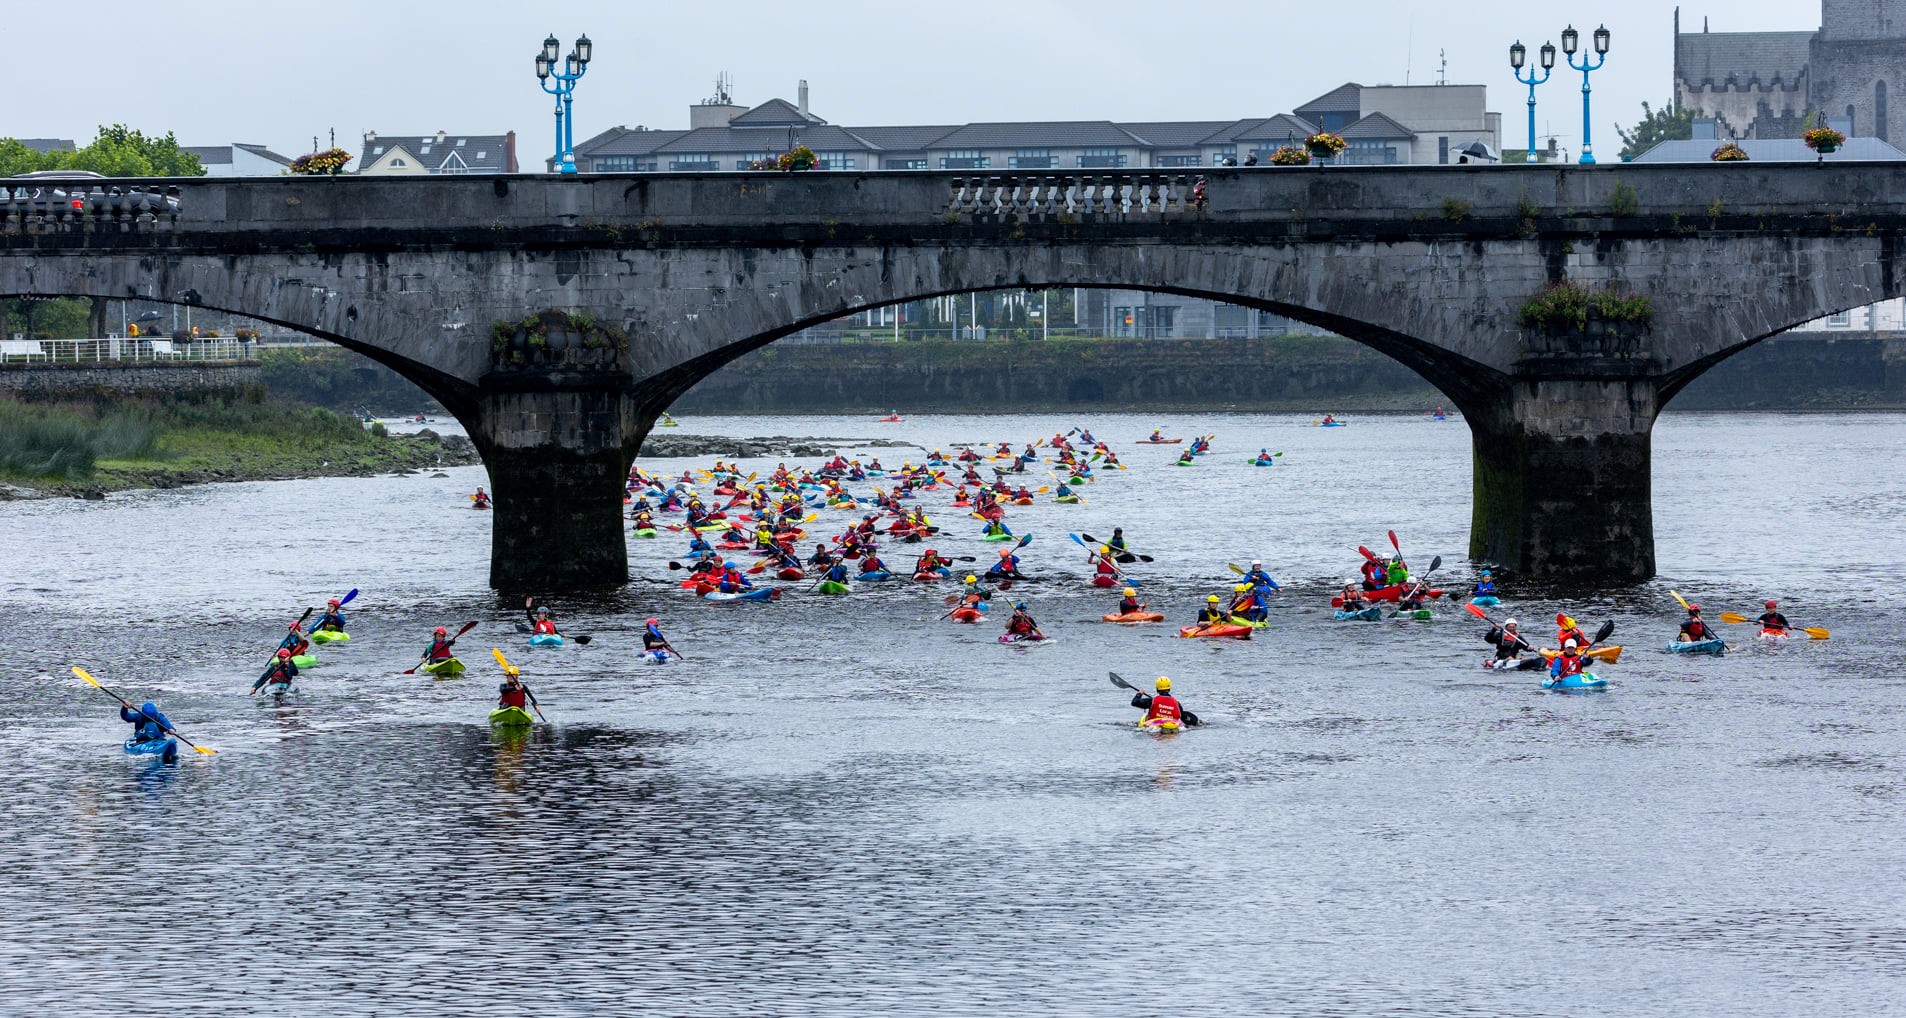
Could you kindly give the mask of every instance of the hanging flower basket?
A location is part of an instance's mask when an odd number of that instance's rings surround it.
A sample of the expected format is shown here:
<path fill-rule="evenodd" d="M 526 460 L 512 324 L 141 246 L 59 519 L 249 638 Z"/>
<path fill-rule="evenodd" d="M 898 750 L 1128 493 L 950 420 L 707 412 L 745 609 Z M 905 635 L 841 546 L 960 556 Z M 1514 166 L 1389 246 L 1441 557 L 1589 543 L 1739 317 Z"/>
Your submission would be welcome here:
<path fill-rule="evenodd" d="M 1803 133 L 1802 137 L 1807 146 L 1822 154 L 1832 153 L 1846 141 L 1845 135 L 1830 127 L 1816 127 Z"/>
<path fill-rule="evenodd" d="M 1711 154 L 1711 160 L 1716 162 L 1737 161 L 1748 161 L 1749 157 L 1746 151 L 1736 144 L 1730 141 L 1716 148 Z"/>
<path fill-rule="evenodd" d="M 1308 165 L 1312 158 L 1310 152 L 1300 148 L 1289 146 L 1281 146 L 1272 152 L 1269 159 L 1272 164 L 1278 166 L 1297 166 Z"/>
<path fill-rule="evenodd" d="M 818 162 L 816 154 L 807 146 L 803 144 L 795 147 L 778 158 L 777 165 L 780 170 L 792 172 L 801 171 L 806 171 L 814 169 Z"/>
<path fill-rule="evenodd" d="M 352 154 L 339 148 L 333 148 L 326 151 L 312 153 L 298 157 L 289 167 L 289 173 L 299 175 L 343 175 L 345 166 L 352 160 Z"/>
<path fill-rule="evenodd" d="M 1319 132 L 1306 138 L 1305 146 L 1311 155 L 1321 158 L 1335 157 L 1343 152 L 1347 147 L 1347 142 L 1339 135 L 1328 132 Z"/>

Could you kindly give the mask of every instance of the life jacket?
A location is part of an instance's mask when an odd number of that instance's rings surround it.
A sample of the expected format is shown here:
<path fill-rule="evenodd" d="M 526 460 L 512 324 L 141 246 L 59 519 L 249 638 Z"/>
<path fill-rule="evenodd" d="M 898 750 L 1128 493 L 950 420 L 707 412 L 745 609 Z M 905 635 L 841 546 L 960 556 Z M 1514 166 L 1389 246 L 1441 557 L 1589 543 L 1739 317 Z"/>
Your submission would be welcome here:
<path fill-rule="evenodd" d="M 1208 606 L 1200 612 L 1198 619 L 1199 623 L 1215 623 L 1227 621 L 1227 613 L 1221 608 Z"/>
<path fill-rule="evenodd" d="M 1559 677 L 1564 677 L 1582 674 L 1587 659 L 1579 653 L 1572 657 L 1566 654 L 1560 654 L 1555 659 L 1551 674 Z"/>
<path fill-rule="evenodd" d="M 539 619 L 533 624 L 532 628 L 535 633 L 547 635 L 555 634 L 557 630 L 553 622 L 547 619 Z"/>
<path fill-rule="evenodd" d="M 1362 568 L 1362 573 L 1366 580 L 1374 583 L 1381 584 L 1386 580 L 1386 573 L 1385 568 L 1380 562 L 1368 559 Z"/>
<path fill-rule="evenodd" d="M 527 704 L 527 688 L 522 686 L 513 687 L 508 683 L 502 683 L 499 688 L 499 706 L 506 707 L 525 708 Z"/>
<path fill-rule="evenodd" d="M 1167 720 L 1182 723 L 1182 709 L 1176 698 L 1163 693 L 1154 695 L 1144 720 L 1148 721 L 1159 720 Z"/>
<path fill-rule="evenodd" d="M 1134 598 L 1124 598 L 1119 602 L 1117 614 L 1129 614 L 1138 612 L 1144 610 L 1139 601 Z"/>
<path fill-rule="evenodd" d="M 1557 645 L 1561 646 L 1571 639 L 1577 642 L 1579 648 L 1587 648 L 1590 642 L 1578 627 L 1572 628 L 1558 629 L 1557 638 Z"/>
<path fill-rule="evenodd" d="M 1112 575 L 1116 575 L 1118 571 L 1117 567 L 1110 558 L 1103 556 L 1097 557 L 1096 572 L 1100 574 Z"/>
<path fill-rule="evenodd" d="M 448 640 L 434 640 L 425 654 L 431 661 L 445 660 L 453 657 L 453 650 Z"/>
<path fill-rule="evenodd" d="M 1691 642 L 1703 641 L 1711 638 L 1713 634 L 1704 622 L 1698 619 L 1689 619 L 1683 626 L 1683 630 Z"/>
<path fill-rule="evenodd" d="M 1782 613 L 1770 611 L 1758 617 L 1756 621 L 1765 629 L 1769 630 L 1784 631 L 1791 627 Z"/>
<path fill-rule="evenodd" d="M 1031 634 L 1035 629 L 1032 621 L 1029 617 L 1022 615 L 1016 615 L 1009 620 L 1007 628 L 1009 633 L 1016 634 Z"/>

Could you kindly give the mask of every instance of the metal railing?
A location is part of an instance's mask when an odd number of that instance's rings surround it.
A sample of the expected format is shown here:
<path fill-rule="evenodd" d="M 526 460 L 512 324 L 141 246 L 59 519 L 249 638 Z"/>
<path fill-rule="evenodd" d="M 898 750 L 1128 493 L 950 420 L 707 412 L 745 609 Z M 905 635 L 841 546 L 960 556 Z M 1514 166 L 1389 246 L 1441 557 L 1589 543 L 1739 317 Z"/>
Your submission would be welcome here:
<path fill-rule="evenodd" d="M 949 215 L 964 215 L 982 219 L 1010 217 L 1087 216 L 1181 213 L 1191 207 L 1193 186 L 1199 174 L 1192 172 L 1098 172 L 1045 174 L 1031 171 L 1022 173 L 955 176 L 948 179 L 948 199 L 943 211 Z"/>
<path fill-rule="evenodd" d="M 159 339 L 107 338 L 70 340 L 0 340 L 0 364 L 22 365 L 76 363 L 145 363 L 254 361 L 258 358 L 253 344 L 233 338 L 202 339 L 189 342 Z"/>

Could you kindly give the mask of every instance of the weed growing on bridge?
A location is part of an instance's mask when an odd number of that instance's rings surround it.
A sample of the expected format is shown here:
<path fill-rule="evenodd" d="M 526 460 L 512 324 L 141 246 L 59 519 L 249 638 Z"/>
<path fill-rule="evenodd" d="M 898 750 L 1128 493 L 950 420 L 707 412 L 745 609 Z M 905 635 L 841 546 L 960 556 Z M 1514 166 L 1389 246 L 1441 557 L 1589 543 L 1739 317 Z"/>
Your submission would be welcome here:
<path fill-rule="evenodd" d="M 1442 218 L 1449 222 L 1460 222 L 1466 219 L 1472 207 L 1469 202 L 1453 197 L 1446 197 L 1442 204 Z"/>
<path fill-rule="evenodd" d="M 1546 289 L 1523 304 L 1517 317 L 1521 326 L 1551 333 L 1586 332 L 1590 308 L 1595 309 L 1604 321 L 1645 327 L 1653 320 L 1652 300 L 1645 295 L 1619 293 L 1611 289 L 1593 289 L 1565 282 Z"/>
<path fill-rule="evenodd" d="M 1710 220 L 1718 220 L 1723 213 L 1723 205 L 1720 199 L 1716 197 L 1709 202 L 1706 207 L 1706 214 Z"/>
<path fill-rule="evenodd" d="M 1518 215 L 1525 219 L 1533 219 L 1541 213 L 1541 208 L 1531 201 L 1525 192 L 1519 196 L 1516 208 Z"/>
<path fill-rule="evenodd" d="M 1609 202 L 1610 213 L 1616 216 L 1633 216 L 1639 211 L 1640 204 L 1637 190 L 1625 182 L 1617 181 L 1610 195 Z"/>

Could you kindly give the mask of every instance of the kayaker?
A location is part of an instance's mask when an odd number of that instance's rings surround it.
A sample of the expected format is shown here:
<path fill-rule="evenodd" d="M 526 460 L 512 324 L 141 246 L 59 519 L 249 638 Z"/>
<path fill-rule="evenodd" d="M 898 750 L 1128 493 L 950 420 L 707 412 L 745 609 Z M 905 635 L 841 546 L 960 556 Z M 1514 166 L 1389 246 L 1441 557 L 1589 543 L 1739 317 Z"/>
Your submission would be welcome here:
<path fill-rule="evenodd" d="M 1028 501 L 1032 500 L 1034 494 L 1027 485 L 1022 483 L 1016 490 L 1013 496 L 1016 501 Z"/>
<path fill-rule="evenodd" d="M 1345 612 L 1355 612 L 1360 611 L 1368 607 L 1368 603 L 1354 581 L 1345 583 L 1339 597 L 1339 609 Z"/>
<path fill-rule="evenodd" d="M 1499 626 L 1493 624 L 1483 637 L 1485 641 L 1496 647 L 1495 660 L 1499 662 L 1518 659 L 1523 650 L 1534 652 L 1535 648 L 1527 643 L 1519 634 L 1517 621 L 1509 618 Z"/>
<path fill-rule="evenodd" d="M 1406 575 L 1404 579 L 1405 588 L 1399 597 L 1399 611 L 1406 612 L 1422 609 L 1427 593 L 1425 586 L 1414 577 Z"/>
<path fill-rule="evenodd" d="M 1558 647 L 1571 640 L 1584 647 L 1590 642 L 1573 618 L 1566 615 L 1558 615 L 1557 622 L 1558 629 L 1556 639 L 1556 643 Z"/>
<path fill-rule="evenodd" d="M 1113 550 L 1109 544 L 1102 545 L 1095 551 L 1088 550 L 1088 562 L 1094 565 L 1096 575 L 1112 577 L 1119 577 L 1122 573 L 1115 561 Z M 1101 583 L 1100 586 L 1109 586 L 1111 583 Z"/>
<path fill-rule="evenodd" d="M 1582 674 L 1587 660 L 1579 653 L 1577 640 L 1568 640 L 1563 645 L 1561 652 L 1551 662 L 1550 673 L 1553 678 L 1559 679 Z"/>
<path fill-rule="evenodd" d="M 294 621 L 289 624 L 289 630 L 278 649 L 289 650 L 292 656 L 297 656 L 306 653 L 309 648 L 309 642 L 303 632 L 300 622 Z"/>
<path fill-rule="evenodd" d="M 816 550 L 808 560 L 809 565 L 825 568 L 835 563 L 836 559 L 828 550 L 824 543 L 816 545 Z"/>
<path fill-rule="evenodd" d="M 1330 414 L 1326 414 L 1321 423 L 1327 425 L 1335 423 L 1335 419 L 1333 415 Z"/>
<path fill-rule="evenodd" d="M 448 637 L 447 628 L 440 626 L 434 629 L 432 642 L 427 648 L 424 658 L 427 662 L 432 662 L 446 660 L 454 656 L 453 643 Z"/>
<path fill-rule="evenodd" d="M 482 486 L 478 486 L 475 493 L 471 497 L 474 507 L 480 509 L 485 509 L 490 507 L 491 499 Z"/>
<path fill-rule="evenodd" d="M 822 578 L 825 581 L 844 584 L 849 580 L 849 574 L 844 560 L 837 560 L 828 568 Z"/>
<path fill-rule="evenodd" d="M 1010 636 L 1025 638 L 1042 636 L 1034 620 L 1029 614 L 1026 602 L 1015 602 L 1013 613 L 1006 624 L 1006 633 Z"/>
<path fill-rule="evenodd" d="M 983 532 L 983 536 L 992 537 L 1011 537 L 1012 533 L 1009 527 L 1003 523 L 1003 519 L 995 518 L 987 522 Z"/>
<path fill-rule="evenodd" d="M 1701 618 L 1701 606 L 1690 603 L 1687 607 L 1687 618 L 1682 622 L 1678 635 L 1678 641 L 1693 643 L 1712 639 L 1716 636 L 1711 629 Z"/>
<path fill-rule="evenodd" d="M 521 681 L 519 669 L 513 665 L 506 665 L 504 669 L 505 679 L 499 686 L 497 704 L 499 708 L 514 708 L 528 710 L 529 687 Z"/>
<path fill-rule="evenodd" d="M 1191 448 L 1187 447 L 1177 461 L 1178 465 L 1192 465 L 1194 462 L 1194 454 Z"/>
<path fill-rule="evenodd" d="M 693 536 L 688 547 L 688 554 L 698 554 L 712 552 L 714 547 L 706 540 L 705 536 L 697 532 L 692 532 Z"/>
<path fill-rule="evenodd" d="M 953 560 L 939 555 L 935 549 L 929 549 L 918 558 L 914 570 L 915 575 L 938 572 L 943 573 L 951 566 Z"/>
<path fill-rule="evenodd" d="M 1386 565 L 1385 579 L 1389 585 L 1398 585 L 1408 581 L 1409 575 L 1407 566 L 1399 554 L 1391 558 Z"/>
<path fill-rule="evenodd" d="M 1382 559 L 1371 557 L 1365 561 L 1361 569 L 1364 588 L 1371 591 L 1379 590 L 1389 585 L 1387 579 L 1387 571 Z"/>
<path fill-rule="evenodd" d="M 136 709 L 127 701 L 122 700 L 121 717 L 123 721 L 133 725 L 133 742 L 145 743 L 163 740 L 173 729 L 172 724 L 153 701 L 146 701 Z"/>
<path fill-rule="evenodd" d="M 1165 440 L 1161 429 L 1155 428 L 1148 439 L 1149 442 L 1158 443 L 1164 442 Z"/>
<path fill-rule="evenodd" d="M 1020 560 L 1011 548 L 1000 550 L 999 560 L 988 569 L 986 574 L 988 578 L 999 579 L 1018 579 L 1023 578 L 1018 570 Z"/>
<path fill-rule="evenodd" d="M 1760 625 L 1763 632 L 1786 633 L 1791 627 L 1785 616 L 1777 610 L 1778 606 L 1776 600 L 1765 600 L 1764 605 L 1765 611 L 1756 620 Z"/>
<path fill-rule="evenodd" d="M 341 603 L 339 598 L 332 598 L 327 601 L 327 610 L 312 627 L 313 632 L 319 631 L 342 632 L 346 630 L 346 617 L 340 612 Z"/>
<path fill-rule="evenodd" d="M 1240 582 L 1247 584 L 1254 588 L 1261 587 L 1268 587 L 1274 590 L 1281 589 L 1275 581 L 1264 571 L 1260 560 L 1253 560 L 1248 571 L 1242 575 Z"/>
<path fill-rule="evenodd" d="M 549 612 L 547 608 L 538 606 L 535 611 L 532 621 L 532 632 L 537 635 L 557 635 L 558 631 L 556 626 L 549 617 Z"/>
<path fill-rule="evenodd" d="M 1125 587 L 1122 592 L 1122 597 L 1114 614 L 1127 615 L 1145 610 L 1145 606 L 1137 599 L 1137 589 L 1130 587 Z"/>
<path fill-rule="evenodd" d="M 1268 451 L 1268 447 L 1261 448 L 1256 458 L 1256 462 L 1260 464 L 1265 464 L 1275 462 L 1272 456 Z"/>
<path fill-rule="evenodd" d="M 1497 596 L 1497 587 L 1493 580 L 1493 572 L 1488 569 L 1482 569 L 1479 580 L 1475 585 L 1472 592 L 1472 597 L 1490 597 Z"/>
<path fill-rule="evenodd" d="M 651 512 L 643 507 L 632 514 L 633 528 L 638 530 L 647 529 L 654 529 L 656 525 Z"/>
<path fill-rule="evenodd" d="M 863 577 L 869 574 L 879 574 L 888 572 L 886 565 L 875 552 L 870 549 L 863 556 L 860 561 L 860 572 Z"/>
<path fill-rule="evenodd" d="M 1055 490 L 1055 498 L 1061 498 L 1073 496 L 1074 492 L 1064 481 L 1060 481 Z"/>
<path fill-rule="evenodd" d="M 645 628 L 642 635 L 643 651 L 665 650 L 669 649 L 669 644 L 659 627 L 659 620 L 652 617 L 645 620 Z"/>
<path fill-rule="evenodd" d="M 1199 625 L 1220 624 L 1228 621 L 1228 612 L 1222 607 L 1220 597 L 1215 594 L 1208 596 L 1206 606 L 1199 614 L 1196 621 Z"/>
<path fill-rule="evenodd" d="M 281 648 L 276 653 L 267 670 L 253 685 L 251 692 L 256 693 L 259 689 L 272 684 L 282 684 L 288 686 L 293 682 L 299 673 L 299 669 L 292 660 L 293 656 L 288 648 Z"/>
<path fill-rule="evenodd" d="M 1230 609 L 1231 614 L 1253 623 L 1263 621 L 1268 617 L 1268 606 L 1265 594 L 1269 588 L 1239 585 L 1237 596 L 1234 597 Z"/>
<path fill-rule="evenodd" d="M 718 590 L 723 593 L 741 593 L 752 589 L 752 583 L 734 563 L 729 563 L 723 570 L 718 585 Z"/>
<path fill-rule="evenodd" d="M 1168 677 L 1160 676 L 1155 680 L 1155 693 L 1150 695 L 1136 690 L 1130 704 L 1147 712 L 1141 723 L 1155 721 L 1178 721 L 1187 726 L 1198 726 L 1202 723 L 1195 714 L 1185 709 L 1171 692 L 1172 684 Z"/>

